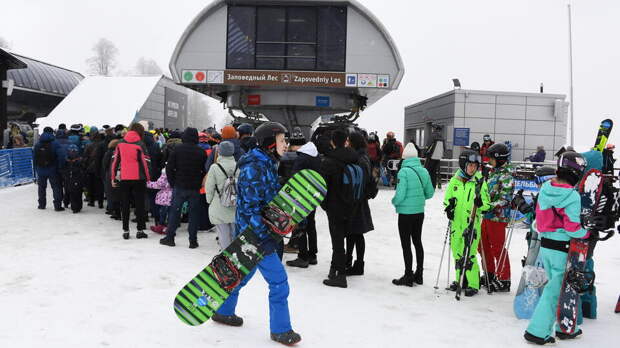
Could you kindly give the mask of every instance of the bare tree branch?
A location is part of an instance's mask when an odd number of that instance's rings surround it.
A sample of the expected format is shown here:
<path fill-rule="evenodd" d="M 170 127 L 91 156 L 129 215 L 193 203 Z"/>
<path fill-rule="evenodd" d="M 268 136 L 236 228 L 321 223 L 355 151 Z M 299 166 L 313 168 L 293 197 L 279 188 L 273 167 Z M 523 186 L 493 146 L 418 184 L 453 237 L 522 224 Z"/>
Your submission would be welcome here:
<path fill-rule="evenodd" d="M 153 59 L 149 59 L 142 57 L 138 59 L 135 67 L 135 71 L 137 75 L 162 75 L 162 69 L 158 65 Z"/>
<path fill-rule="evenodd" d="M 118 54 L 118 50 L 112 41 L 102 37 L 93 47 L 92 50 L 96 53 L 93 57 L 86 59 L 90 67 L 90 72 L 96 75 L 109 76 L 114 68 L 116 67 L 116 57 Z"/>

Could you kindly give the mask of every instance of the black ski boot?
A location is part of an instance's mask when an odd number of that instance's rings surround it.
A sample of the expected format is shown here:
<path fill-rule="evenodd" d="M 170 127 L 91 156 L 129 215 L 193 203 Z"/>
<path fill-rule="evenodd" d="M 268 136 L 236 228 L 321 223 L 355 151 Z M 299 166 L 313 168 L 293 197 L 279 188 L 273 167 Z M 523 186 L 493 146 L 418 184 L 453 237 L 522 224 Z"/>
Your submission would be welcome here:
<path fill-rule="evenodd" d="M 328 279 L 332 279 L 336 277 L 336 268 L 332 265 L 331 264 L 328 275 Z"/>
<path fill-rule="evenodd" d="M 406 271 L 404 275 L 401 278 L 397 279 L 393 279 L 392 282 L 394 285 L 401 286 L 406 286 L 413 287 L 414 283 L 414 273 L 411 271 Z"/>
<path fill-rule="evenodd" d="M 212 315 L 211 319 L 216 322 L 222 324 L 230 326 L 239 327 L 243 325 L 243 320 L 242 318 L 235 315 L 221 315 L 216 312 Z"/>
<path fill-rule="evenodd" d="M 323 284 L 327 286 L 336 287 L 347 288 L 347 282 L 346 275 L 344 272 L 338 271 L 336 270 L 333 278 L 324 279 Z"/>
<path fill-rule="evenodd" d="M 176 246 L 175 245 L 175 243 L 174 238 L 171 238 L 165 237 L 161 239 L 160 240 L 160 244 L 172 247 Z"/>
<path fill-rule="evenodd" d="M 579 329 L 578 330 L 571 334 L 567 334 L 560 331 L 556 331 L 556 337 L 561 340 L 565 340 L 574 339 L 583 334 L 583 330 Z"/>
<path fill-rule="evenodd" d="M 458 283 L 455 281 L 450 284 L 449 288 L 445 289 L 451 291 L 456 291 L 458 286 Z"/>
<path fill-rule="evenodd" d="M 199 246 L 198 242 L 195 240 L 191 240 L 189 243 L 189 248 L 192 249 L 198 248 Z"/>
<path fill-rule="evenodd" d="M 538 345 L 554 344 L 556 342 L 554 338 L 550 336 L 544 339 L 533 335 L 526 331 L 525 331 L 524 335 L 524 339 L 529 342 Z"/>
<path fill-rule="evenodd" d="M 148 238 L 148 236 L 145 232 L 140 230 L 140 231 L 137 232 L 136 237 L 138 239 Z"/>
<path fill-rule="evenodd" d="M 417 269 L 414 275 L 414 277 L 413 279 L 415 283 L 419 285 L 423 285 L 423 269 Z"/>
<path fill-rule="evenodd" d="M 297 333 L 292 330 L 290 330 L 290 331 L 278 334 L 272 333 L 271 334 L 271 338 L 272 340 L 285 345 L 290 346 L 294 345 L 301 341 L 301 336 Z"/>
<path fill-rule="evenodd" d="M 290 266 L 291 267 L 308 268 L 309 262 L 305 260 L 298 257 L 297 259 L 286 261 L 286 265 Z"/>
<path fill-rule="evenodd" d="M 309 256 L 308 261 L 309 264 L 312 265 L 317 265 L 318 261 L 317 260 L 316 255 L 312 256 Z"/>
<path fill-rule="evenodd" d="M 464 295 L 467 297 L 471 297 L 477 294 L 478 292 L 478 290 L 470 287 L 468 287 L 464 289 Z"/>
<path fill-rule="evenodd" d="M 129 231 L 124 231 L 122 237 L 124 238 L 122 239 L 128 240 L 130 237 Z"/>
<path fill-rule="evenodd" d="M 509 292 L 511 283 L 509 280 L 500 280 L 496 278 L 493 278 L 492 283 L 491 281 L 489 285 L 490 287 L 492 292 Z"/>
<path fill-rule="evenodd" d="M 356 276 L 363 275 L 364 273 L 364 262 L 362 261 L 356 260 L 353 264 L 353 266 L 348 268 L 347 268 L 345 272 L 347 276 Z"/>

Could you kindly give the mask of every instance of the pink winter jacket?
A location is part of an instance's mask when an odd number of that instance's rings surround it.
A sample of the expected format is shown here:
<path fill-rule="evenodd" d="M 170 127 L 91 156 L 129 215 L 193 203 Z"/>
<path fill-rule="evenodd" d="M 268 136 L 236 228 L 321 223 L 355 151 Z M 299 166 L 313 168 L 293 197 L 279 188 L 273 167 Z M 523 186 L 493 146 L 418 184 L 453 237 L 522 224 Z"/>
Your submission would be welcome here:
<path fill-rule="evenodd" d="M 147 182 L 147 187 L 153 189 L 159 189 L 159 191 L 156 195 L 155 202 L 157 205 L 164 206 L 170 206 L 172 198 L 172 189 L 168 182 L 167 177 L 165 171 L 162 171 L 162 174 L 156 182 L 151 181 Z"/>
<path fill-rule="evenodd" d="M 149 181 L 149 157 L 145 150 L 139 134 L 134 131 L 129 131 L 125 136 L 122 142 L 117 145 L 114 155 L 111 167 L 111 179 L 113 183 L 116 180 L 124 181 L 131 180 L 142 180 Z M 120 166 L 120 173 L 117 178 L 117 170 Z"/>

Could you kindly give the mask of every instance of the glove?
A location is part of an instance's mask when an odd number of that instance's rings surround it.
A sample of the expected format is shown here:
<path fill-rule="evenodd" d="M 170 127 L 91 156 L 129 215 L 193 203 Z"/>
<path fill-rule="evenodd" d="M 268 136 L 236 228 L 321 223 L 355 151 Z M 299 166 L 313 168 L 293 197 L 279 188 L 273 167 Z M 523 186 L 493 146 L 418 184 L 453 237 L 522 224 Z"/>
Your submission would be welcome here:
<path fill-rule="evenodd" d="M 593 230 L 598 231 L 602 231 L 608 229 L 608 220 L 607 216 L 603 215 L 598 215 L 594 216 L 582 216 L 582 227 L 589 231 Z"/>
<path fill-rule="evenodd" d="M 455 208 L 456 204 L 456 200 L 457 199 L 453 198 L 448 201 L 450 202 L 449 205 L 444 210 L 449 220 L 454 220 Z"/>
<path fill-rule="evenodd" d="M 528 204 L 524 197 L 522 193 L 521 189 L 513 199 L 511 203 L 511 208 L 516 209 L 523 214 L 526 214 L 532 211 L 532 205 Z"/>
<path fill-rule="evenodd" d="M 478 208 L 482 207 L 483 206 L 483 202 L 481 197 L 479 196 L 477 196 L 474 200 L 474 205 Z"/>

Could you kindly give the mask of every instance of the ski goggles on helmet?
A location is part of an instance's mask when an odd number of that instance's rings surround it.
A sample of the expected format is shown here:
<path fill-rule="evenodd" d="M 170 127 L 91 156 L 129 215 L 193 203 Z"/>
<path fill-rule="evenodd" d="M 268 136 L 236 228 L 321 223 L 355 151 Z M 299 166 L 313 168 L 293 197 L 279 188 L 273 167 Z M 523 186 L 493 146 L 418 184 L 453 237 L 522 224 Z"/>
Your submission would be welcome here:
<path fill-rule="evenodd" d="M 584 158 L 580 157 L 576 157 L 570 158 L 566 157 L 567 152 L 563 153 L 558 160 L 557 164 L 558 168 L 568 168 L 576 170 L 583 172 L 587 164 L 586 160 Z"/>
<path fill-rule="evenodd" d="M 471 154 L 467 156 L 466 161 L 468 163 L 472 163 L 476 162 L 478 163 L 482 163 L 481 158 L 482 157 L 478 154 Z"/>
<path fill-rule="evenodd" d="M 492 138 L 488 135 L 484 135 L 486 136 L 483 136 L 483 140 L 486 141 L 490 141 L 491 139 Z"/>

